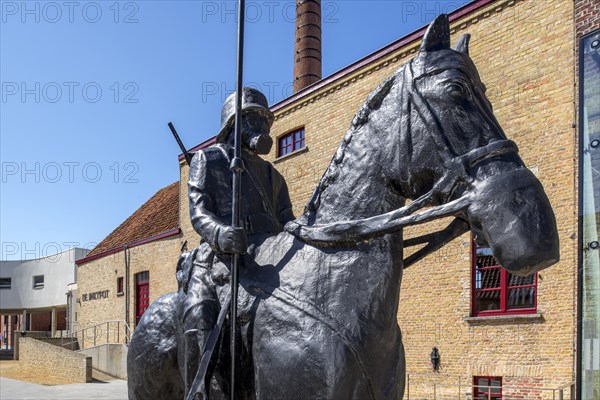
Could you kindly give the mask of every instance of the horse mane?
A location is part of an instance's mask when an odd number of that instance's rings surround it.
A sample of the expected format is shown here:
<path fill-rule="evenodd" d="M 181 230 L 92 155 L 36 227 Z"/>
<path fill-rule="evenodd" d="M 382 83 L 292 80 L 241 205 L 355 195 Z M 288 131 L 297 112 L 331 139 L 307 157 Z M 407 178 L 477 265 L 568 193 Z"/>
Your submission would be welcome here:
<path fill-rule="evenodd" d="M 347 132 L 315 190 L 311 198 L 307 204 L 301 219 L 305 220 L 310 224 L 314 223 L 315 213 L 319 209 L 321 196 L 329 186 L 336 182 L 340 171 L 340 166 L 344 158 L 347 150 L 355 134 L 361 133 L 362 129 L 369 120 L 371 113 L 379 109 L 383 101 L 397 80 L 402 74 L 406 64 L 384 81 L 373 91 L 369 95 L 367 99 L 357 112 L 354 117 Z"/>

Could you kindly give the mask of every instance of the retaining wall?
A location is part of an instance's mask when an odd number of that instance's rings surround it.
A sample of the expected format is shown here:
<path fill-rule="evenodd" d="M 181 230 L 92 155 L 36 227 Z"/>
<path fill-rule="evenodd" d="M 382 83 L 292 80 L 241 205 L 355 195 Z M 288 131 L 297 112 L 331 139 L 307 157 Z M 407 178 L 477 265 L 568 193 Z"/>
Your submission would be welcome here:
<path fill-rule="evenodd" d="M 19 364 L 23 371 L 32 372 L 39 375 L 46 375 L 69 380 L 75 383 L 84 383 L 92 381 L 92 357 L 65 349 L 33 338 L 21 337 L 19 340 Z"/>

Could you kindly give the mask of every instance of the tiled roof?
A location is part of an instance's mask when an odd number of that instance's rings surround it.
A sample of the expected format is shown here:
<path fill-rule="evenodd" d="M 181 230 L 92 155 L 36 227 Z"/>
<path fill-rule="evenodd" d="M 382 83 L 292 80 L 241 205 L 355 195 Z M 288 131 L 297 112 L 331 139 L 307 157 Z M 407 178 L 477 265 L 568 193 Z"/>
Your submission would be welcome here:
<path fill-rule="evenodd" d="M 127 244 L 149 238 L 174 229 L 178 228 L 179 222 L 179 182 L 175 182 L 161 189 L 147 201 L 94 248 L 87 256 L 87 258 L 106 252 L 113 249 L 122 247 Z"/>

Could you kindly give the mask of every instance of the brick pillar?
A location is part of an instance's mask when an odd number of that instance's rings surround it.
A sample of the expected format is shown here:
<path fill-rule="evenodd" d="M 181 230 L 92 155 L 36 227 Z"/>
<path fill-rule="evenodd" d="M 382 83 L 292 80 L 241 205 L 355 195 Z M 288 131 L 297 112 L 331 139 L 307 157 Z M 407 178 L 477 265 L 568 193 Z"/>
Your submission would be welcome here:
<path fill-rule="evenodd" d="M 321 37 L 321 0 L 296 0 L 296 25 L 295 38 L 294 61 L 294 74 L 293 91 L 295 93 L 320 80 L 322 76 Z"/>

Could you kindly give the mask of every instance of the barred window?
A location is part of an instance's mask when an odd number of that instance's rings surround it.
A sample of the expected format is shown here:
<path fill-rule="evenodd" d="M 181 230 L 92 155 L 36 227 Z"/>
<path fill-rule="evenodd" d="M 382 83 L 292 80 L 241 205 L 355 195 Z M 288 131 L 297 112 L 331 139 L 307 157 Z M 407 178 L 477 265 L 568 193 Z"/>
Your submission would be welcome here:
<path fill-rule="evenodd" d="M 474 253 L 473 258 L 472 307 L 472 316 L 536 313 L 537 304 L 537 273 L 522 277 L 514 275 L 502 268 L 492 254 L 490 249 L 485 247 L 479 247 L 473 242 Z"/>
<path fill-rule="evenodd" d="M 473 386 L 473 400 L 498 400 L 502 399 L 502 377 L 482 376 L 475 376 Z"/>

